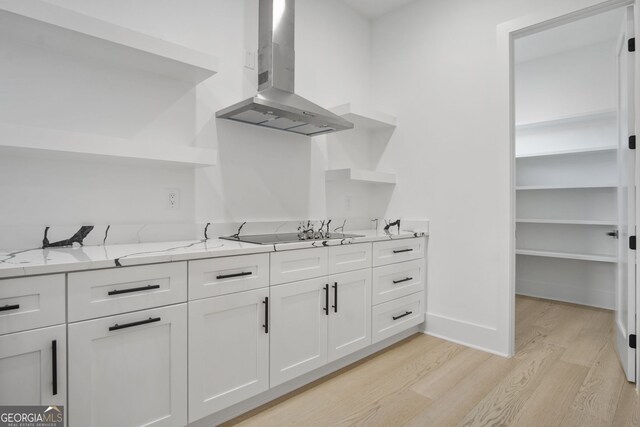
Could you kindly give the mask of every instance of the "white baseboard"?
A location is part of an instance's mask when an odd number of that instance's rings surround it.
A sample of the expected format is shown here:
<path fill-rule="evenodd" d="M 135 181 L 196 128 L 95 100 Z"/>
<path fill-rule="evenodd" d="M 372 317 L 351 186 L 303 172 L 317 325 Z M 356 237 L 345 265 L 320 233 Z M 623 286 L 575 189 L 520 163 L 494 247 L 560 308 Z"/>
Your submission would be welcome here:
<path fill-rule="evenodd" d="M 472 348 L 508 358 L 508 354 L 499 350 L 500 346 L 500 338 L 497 329 L 490 327 L 462 320 L 434 314 L 426 313 L 426 326 L 424 332 L 426 334 Z"/>
<path fill-rule="evenodd" d="M 615 294 L 606 290 L 588 289 L 582 287 L 563 284 L 541 282 L 537 281 L 518 279 L 516 282 L 516 294 L 521 295 L 560 301 L 590 306 L 607 309 L 614 309 L 615 299 Z"/>

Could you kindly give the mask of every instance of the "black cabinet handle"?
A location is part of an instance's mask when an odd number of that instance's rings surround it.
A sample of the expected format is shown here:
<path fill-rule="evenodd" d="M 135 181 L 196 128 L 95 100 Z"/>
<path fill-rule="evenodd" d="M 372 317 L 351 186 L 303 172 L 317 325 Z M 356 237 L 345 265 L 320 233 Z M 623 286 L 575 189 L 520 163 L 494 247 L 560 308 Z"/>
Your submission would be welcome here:
<path fill-rule="evenodd" d="M 0 307 L 0 311 L 4 311 L 15 310 L 20 308 L 20 306 L 19 304 L 16 304 L 12 305 L 6 305 L 2 307 Z"/>
<path fill-rule="evenodd" d="M 395 254 L 399 253 L 410 252 L 414 250 L 411 248 L 407 249 L 397 250 L 393 250 L 394 255 Z"/>
<path fill-rule="evenodd" d="M 325 306 L 323 309 L 326 315 L 329 315 L 329 286 L 327 283 L 324 287 L 325 295 Z"/>
<path fill-rule="evenodd" d="M 407 278 L 399 280 L 392 280 L 393 284 L 396 284 L 409 281 L 414 279 L 411 277 L 407 277 Z"/>
<path fill-rule="evenodd" d="M 263 325 L 266 334 L 270 333 L 269 332 L 269 297 L 265 297 L 264 301 L 263 299 L 263 303 L 265 306 L 265 322 Z"/>
<path fill-rule="evenodd" d="M 140 287 L 117 290 L 109 291 L 108 294 L 109 296 L 123 294 L 137 292 L 151 290 L 160 288 L 160 285 L 147 285 L 149 286 L 144 286 Z"/>
<path fill-rule="evenodd" d="M 216 279 L 221 280 L 219 279 L 224 279 L 238 277 L 247 276 L 252 275 L 252 272 L 239 272 L 241 273 L 236 273 L 224 275 L 220 275 L 216 276 Z"/>
<path fill-rule="evenodd" d="M 336 282 L 335 281 L 333 286 L 332 286 L 334 290 L 334 305 L 331 307 L 334 309 L 334 313 L 337 313 L 338 311 L 338 283 Z"/>
<path fill-rule="evenodd" d="M 109 327 L 109 331 L 113 331 L 128 328 L 142 325 L 161 321 L 161 317 L 154 318 L 150 318 L 146 320 L 138 321 L 120 325 L 119 324 L 115 324 L 114 326 Z"/>
<path fill-rule="evenodd" d="M 53 340 L 52 343 L 52 393 L 53 395 L 57 395 L 58 391 L 57 368 L 57 340 Z"/>
<path fill-rule="evenodd" d="M 394 316 L 392 317 L 394 321 L 407 316 L 413 313 L 411 312 L 413 311 L 408 311 L 403 314 L 398 316 Z"/>

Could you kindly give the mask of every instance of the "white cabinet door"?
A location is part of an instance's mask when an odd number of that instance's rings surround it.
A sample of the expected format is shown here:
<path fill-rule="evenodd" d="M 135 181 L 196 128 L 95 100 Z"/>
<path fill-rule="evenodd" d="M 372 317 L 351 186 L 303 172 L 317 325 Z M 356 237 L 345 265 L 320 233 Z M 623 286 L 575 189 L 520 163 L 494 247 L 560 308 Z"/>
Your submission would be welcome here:
<path fill-rule="evenodd" d="M 314 279 L 271 287 L 271 303 L 270 386 L 273 387 L 324 365 L 327 361 L 327 320 L 329 313 L 329 287 L 326 276 Z"/>
<path fill-rule="evenodd" d="M 181 304 L 76 323 L 68 325 L 69 355 L 69 426 L 78 427 L 183 426 L 187 424 L 187 304 Z"/>
<path fill-rule="evenodd" d="M 352 272 L 334 275 L 329 277 L 331 301 L 330 314 L 328 318 L 328 362 L 333 361 L 363 348 L 371 344 L 371 268 Z"/>
<path fill-rule="evenodd" d="M 58 326 L 0 336 L 0 406 L 9 405 L 65 405 L 66 397 L 66 328 L 63 324 Z"/>
<path fill-rule="evenodd" d="M 269 341 L 267 317 L 269 288 L 263 288 L 229 295 L 199 300 L 189 303 L 189 421 L 192 422 L 267 390 L 269 386 Z"/>
<path fill-rule="evenodd" d="M 322 247 L 320 248 L 315 248 L 275 252 L 271 253 L 270 258 L 270 283 L 273 285 L 297 281 L 326 276 L 328 272 L 328 247 Z"/>

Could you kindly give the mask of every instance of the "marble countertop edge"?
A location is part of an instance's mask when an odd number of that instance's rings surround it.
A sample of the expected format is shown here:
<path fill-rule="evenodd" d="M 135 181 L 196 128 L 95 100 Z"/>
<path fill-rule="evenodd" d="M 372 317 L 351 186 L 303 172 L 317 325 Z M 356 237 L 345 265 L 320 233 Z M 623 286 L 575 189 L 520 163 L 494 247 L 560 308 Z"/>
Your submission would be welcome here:
<path fill-rule="evenodd" d="M 73 272 L 111 268 L 222 257 L 323 247 L 428 236 L 427 232 L 402 231 L 401 233 L 389 234 L 373 230 L 356 230 L 349 233 L 364 235 L 363 237 L 306 241 L 268 245 L 263 245 L 216 239 L 184 241 L 94 246 L 84 246 L 27 250 L 14 253 L 0 253 L 0 279 Z"/>

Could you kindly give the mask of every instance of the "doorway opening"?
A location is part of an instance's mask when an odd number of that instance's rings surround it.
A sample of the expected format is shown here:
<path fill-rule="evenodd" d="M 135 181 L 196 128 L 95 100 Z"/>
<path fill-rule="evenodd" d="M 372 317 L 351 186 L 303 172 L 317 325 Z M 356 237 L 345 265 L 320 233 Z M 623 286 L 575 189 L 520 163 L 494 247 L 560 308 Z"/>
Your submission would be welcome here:
<path fill-rule="evenodd" d="M 550 343 L 564 348 L 565 362 L 588 366 L 615 352 L 627 380 L 636 382 L 635 322 L 636 302 L 635 253 L 632 249 L 635 232 L 635 152 L 630 145 L 634 127 L 634 91 L 635 61 L 629 40 L 633 38 L 633 6 L 623 6 L 571 19 L 564 23 L 514 38 L 512 62 L 514 138 L 515 305 L 515 353 Z"/>

